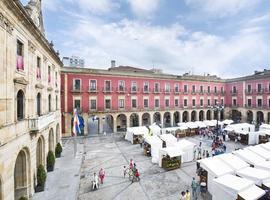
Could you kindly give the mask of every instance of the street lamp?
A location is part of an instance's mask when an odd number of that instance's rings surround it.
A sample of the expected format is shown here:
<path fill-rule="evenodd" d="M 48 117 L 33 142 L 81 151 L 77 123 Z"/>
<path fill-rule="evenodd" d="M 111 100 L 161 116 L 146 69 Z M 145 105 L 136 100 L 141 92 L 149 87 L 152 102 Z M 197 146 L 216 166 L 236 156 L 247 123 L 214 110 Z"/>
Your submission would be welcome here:
<path fill-rule="evenodd" d="M 216 118 L 217 122 L 216 127 L 216 133 L 218 136 L 218 116 L 220 112 L 224 110 L 224 106 L 218 103 L 220 102 L 217 101 L 213 108 L 212 108 L 214 112 L 218 113 L 217 114 Z"/>

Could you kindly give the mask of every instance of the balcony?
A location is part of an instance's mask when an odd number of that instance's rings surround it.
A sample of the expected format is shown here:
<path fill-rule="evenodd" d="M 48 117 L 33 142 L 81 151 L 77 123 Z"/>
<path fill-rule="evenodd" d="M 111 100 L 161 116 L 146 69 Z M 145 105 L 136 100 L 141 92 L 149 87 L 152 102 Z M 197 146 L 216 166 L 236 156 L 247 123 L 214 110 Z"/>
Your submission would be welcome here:
<path fill-rule="evenodd" d="M 30 130 L 30 132 L 36 132 L 40 130 L 41 130 L 46 127 L 51 123 L 55 121 L 55 113 L 53 112 L 50 113 L 36 118 L 29 119 L 29 123 L 28 126 Z"/>
<path fill-rule="evenodd" d="M 164 94 L 170 94 L 171 90 L 169 89 L 164 89 L 163 92 L 164 90 Z"/>
<path fill-rule="evenodd" d="M 237 90 L 233 90 L 235 91 L 230 91 L 231 95 L 233 96 L 237 96 L 238 93 Z"/>
<path fill-rule="evenodd" d="M 82 91 L 81 87 L 73 87 L 71 91 L 71 92 L 76 93 L 81 93 Z"/>
<path fill-rule="evenodd" d="M 138 92 L 139 89 L 138 88 L 133 86 L 133 87 L 130 88 L 130 92 L 134 94 Z"/>
<path fill-rule="evenodd" d="M 89 86 L 88 88 L 88 92 L 91 93 L 97 93 L 98 91 L 98 87 Z"/>
<path fill-rule="evenodd" d="M 174 89 L 174 94 L 180 94 L 180 90 L 177 88 Z"/>
<path fill-rule="evenodd" d="M 154 94 L 159 94 L 160 93 L 160 89 L 159 88 L 155 88 L 154 90 Z"/>
<path fill-rule="evenodd" d="M 150 89 L 148 87 L 144 87 L 142 92 L 145 94 L 149 94 L 150 93 Z"/>
<path fill-rule="evenodd" d="M 251 90 L 247 89 L 246 88 L 245 92 L 247 95 L 251 94 L 249 95 L 253 94 L 253 91 L 250 89 Z"/>
<path fill-rule="evenodd" d="M 119 86 L 117 92 L 120 93 L 126 93 L 126 88 L 121 86 Z"/>
<path fill-rule="evenodd" d="M 109 87 L 103 87 L 103 93 L 111 93 L 113 90 L 113 88 Z"/>

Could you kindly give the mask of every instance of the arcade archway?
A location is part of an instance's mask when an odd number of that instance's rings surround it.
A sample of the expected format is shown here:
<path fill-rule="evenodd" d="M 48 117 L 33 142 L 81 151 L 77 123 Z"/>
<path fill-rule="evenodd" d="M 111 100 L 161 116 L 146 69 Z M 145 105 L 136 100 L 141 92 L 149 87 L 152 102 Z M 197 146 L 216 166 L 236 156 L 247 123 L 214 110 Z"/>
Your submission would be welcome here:
<path fill-rule="evenodd" d="M 157 113 L 154 113 L 153 118 L 154 122 L 158 124 L 162 123 L 161 122 L 161 114 L 159 112 L 155 112 Z"/>
<path fill-rule="evenodd" d="M 150 114 L 148 113 L 144 113 L 142 116 L 142 126 L 147 126 L 151 125 L 151 123 Z"/>
<path fill-rule="evenodd" d="M 206 114 L 206 118 L 207 120 L 211 120 L 211 111 L 209 110 L 207 110 Z"/>
<path fill-rule="evenodd" d="M 182 115 L 182 122 L 188 122 L 189 120 L 189 116 L 187 111 L 184 111 Z"/>
<path fill-rule="evenodd" d="M 191 114 L 191 121 L 193 122 L 197 120 L 196 113 L 196 111 L 192 111 Z"/>
<path fill-rule="evenodd" d="M 180 114 L 177 110 L 175 113 L 174 111 L 174 121 L 173 125 L 176 126 L 177 126 L 177 125 L 180 121 Z"/>
<path fill-rule="evenodd" d="M 122 132 L 126 131 L 127 127 L 127 119 L 126 115 L 122 114 L 119 114 L 117 117 L 117 132 Z"/>
<path fill-rule="evenodd" d="M 171 127 L 171 114 L 169 112 L 165 112 L 164 115 L 164 127 Z"/>
<path fill-rule="evenodd" d="M 131 113 L 130 120 L 130 127 L 135 127 L 139 126 L 139 118 L 138 114 L 134 113 L 132 115 Z"/>
<path fill-rule="evenodd" d="M 199 121 L 203 121 L 204 119 L 204 111 L 202 109 L 199 113 Z"/>
<path fill-rule="evenodd" d="M 247 121 L 248 123 L 252 123 L 253 121 L 253 112 L 250 110 L 248 110 L 247 113 Z"/>
<path fill-rule="evenodd" d="M 259 124 L 259 125 L 263 123 L 264 123 L 264 115 L 262 111 L 257 111 L 257 124 Z"/>

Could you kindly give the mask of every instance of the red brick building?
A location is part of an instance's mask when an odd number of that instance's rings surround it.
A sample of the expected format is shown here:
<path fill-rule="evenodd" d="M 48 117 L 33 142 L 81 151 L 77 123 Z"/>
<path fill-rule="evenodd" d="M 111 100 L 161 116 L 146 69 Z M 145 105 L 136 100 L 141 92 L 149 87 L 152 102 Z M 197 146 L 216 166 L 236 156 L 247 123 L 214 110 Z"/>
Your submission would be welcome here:
<path fill-rule="evenodd" d="M 262 72 L 250 76 L 226 80 L 212 75 L 199 76 L 187 74 L 179 75 L 165 74 L 158 70 L 148 70 L 126 66 L 121 66 L 117 67 L 112 67 L 107 70 L 84 68 L 74 68 L 66 67 L 62 68 L 61 80 L 62 106 L 62 131 L 67 137 L 71 132 L 71 121 L 73 109 L 76 107 L 80 110 L 86 125 L 84 130 L 85 134 L 89 134 L 102 133 L 104 130 L 112 132 L 123 131 L 128 127 L 146 125 L 158 122 L 166 126 L 174 126 L 179 122 L 216 119 L 232 118 L 235 120 L 250 121 L 269 121 L 269 117 L 270 95 L 269 91 L 270 83 L 270 72 L 266 70 Z M 215 112 L 211 107 L 218 104 L 226 106 L 223 112 Z"/>

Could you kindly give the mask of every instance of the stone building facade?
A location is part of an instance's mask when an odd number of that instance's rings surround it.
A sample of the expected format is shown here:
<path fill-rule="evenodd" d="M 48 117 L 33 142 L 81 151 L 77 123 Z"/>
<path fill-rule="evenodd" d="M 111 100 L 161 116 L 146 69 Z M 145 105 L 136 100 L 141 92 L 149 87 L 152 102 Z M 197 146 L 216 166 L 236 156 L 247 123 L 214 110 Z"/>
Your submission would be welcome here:
<path fill-rule="evenodd" d="M 60 132 L 61 128 L 60 95 L 60 68 L 62 64 L 57 54 L 50 43 L 45 39 L 40 0 L 31 0 L 25 8 L 20 1 L 2 0 L 0 2 L 0 110 L 0 200 L 9 200 L 18 199 L 23 196 L 32 197 L 36 183 L 36 176 L 37 166 L 43 164 L 46 168 L 46 157 L 49 150 L 54 151 L 56 143 L 60 141 L 61 136 Z"/>
<path fill-rule="evenodd" d="M 269 123 L 270 119 L 270 114 L 269 110 L 270 106 L 270 71 L 266 70 L 250 76 L 224 80 L 218 77 L 208 75 L 200 76 L 185 74 L 180 76 L 176 75 L 166 74 L 156 70 L 148 70 L 124 66 L 114 67 L 115 64 L 108 70 L 62 67 L 61 80 L 62 132 L 65 137 L 71 135 L 71 124 L 72 112 L 75 107 L 80 109 L 85 122 L 84 133 L 89 134 L 103 133 L 105 130 L 111 132 L 125 131 L 127 127 L 147 125 L 158 122 L 165 126 L 174 126 L 179 122 L 202 120 L 219 119 L 230 118 L 236 121 L 255 123 Z M 213 108 L 217 103 L 224 106 L 223 111 L 217 112 Z"/>

